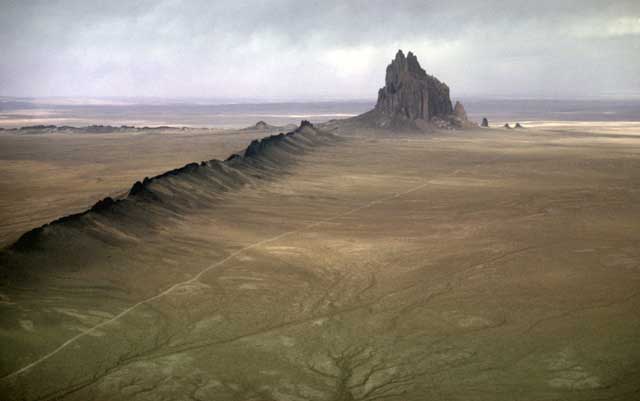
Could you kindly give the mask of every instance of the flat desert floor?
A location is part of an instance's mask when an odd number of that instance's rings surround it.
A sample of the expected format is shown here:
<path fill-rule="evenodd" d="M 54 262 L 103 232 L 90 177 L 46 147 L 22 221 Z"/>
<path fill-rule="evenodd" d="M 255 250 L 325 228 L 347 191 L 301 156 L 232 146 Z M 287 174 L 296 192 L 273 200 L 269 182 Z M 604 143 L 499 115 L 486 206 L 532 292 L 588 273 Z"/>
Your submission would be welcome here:
<path fill-rule="evenodd" d="M 99 251 L 81 268 L 60 273 L 48 268 L 29 286 L 3 288 L 0 318 L 2 345 L 0 392 L 5 399 L 44 400 L 350 400 L 621 400 L 640 399 L 640 138 L 628 135 L 526 130 L 477 130 L 420 136 L 352 136 L 344 141 L 303 154 L 279 177 L 227 192 L 219 202 L 173 221 L 152 235 L 120 250 Z"/>

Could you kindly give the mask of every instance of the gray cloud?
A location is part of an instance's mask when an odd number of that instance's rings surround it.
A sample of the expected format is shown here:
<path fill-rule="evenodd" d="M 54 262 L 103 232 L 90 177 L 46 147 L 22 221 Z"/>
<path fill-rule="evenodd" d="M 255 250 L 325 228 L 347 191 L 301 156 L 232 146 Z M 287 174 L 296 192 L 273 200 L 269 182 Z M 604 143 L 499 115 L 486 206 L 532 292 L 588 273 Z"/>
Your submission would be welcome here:
<path fill-rule="evenodd" d="M 415 51 L 427 71 L 446 81 L 457 95 L 562 96 L 639 95 L 640 89 L 640 1 L 614 1 L 574 0 L 411 1 L 296 1 L 292 0 L 142 1 L 12 1 L 0 0 L 0 95 L 33 96 L 114 96 L 303 98 L 372 98 L 383 81 L 385 66 L 398 48 Z"/>

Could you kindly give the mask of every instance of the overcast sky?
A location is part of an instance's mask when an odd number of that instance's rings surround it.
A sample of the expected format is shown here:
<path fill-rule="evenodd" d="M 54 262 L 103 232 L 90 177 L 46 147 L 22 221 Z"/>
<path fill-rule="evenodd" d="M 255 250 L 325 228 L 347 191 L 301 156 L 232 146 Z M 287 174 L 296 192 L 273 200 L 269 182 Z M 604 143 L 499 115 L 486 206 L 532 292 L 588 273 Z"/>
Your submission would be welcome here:
<path fill-rule="evenodd" d="M 297 99 L 375 98 L 378 88 L 383 85 L 385 68 L 398 48 L 415 52 L 426 71 L 445 81 L 456 96 L 525 96 L 529 97 L 640 96 L 640 0 L 597 1 L 587 0 L 461 0 L 365 0 L 361 1 L 335 0 L 205 0 L 184 1 L 84 0 L 0 0 L 0 96 L 166 97 Z"/>

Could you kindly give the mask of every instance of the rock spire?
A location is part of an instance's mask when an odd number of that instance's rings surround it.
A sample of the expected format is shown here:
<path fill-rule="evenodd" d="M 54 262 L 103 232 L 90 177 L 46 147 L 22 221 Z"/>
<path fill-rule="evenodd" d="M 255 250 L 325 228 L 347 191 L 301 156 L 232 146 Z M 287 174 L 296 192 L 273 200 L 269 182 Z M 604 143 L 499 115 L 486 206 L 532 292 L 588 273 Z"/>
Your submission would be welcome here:
<path fill-rule="evenodd" d="M 448 86 L 432 76 L 428 75 L 420 65 L 415 55 L 410 51 L 406 57 L 400 49 L 386 70 L 385 86 L 379 90 L 376 108 L 380 113 L 391 118 L 401 118 L 409 120 L 429 120 L 435 116 L 444 117 L 453 113 Z"/>

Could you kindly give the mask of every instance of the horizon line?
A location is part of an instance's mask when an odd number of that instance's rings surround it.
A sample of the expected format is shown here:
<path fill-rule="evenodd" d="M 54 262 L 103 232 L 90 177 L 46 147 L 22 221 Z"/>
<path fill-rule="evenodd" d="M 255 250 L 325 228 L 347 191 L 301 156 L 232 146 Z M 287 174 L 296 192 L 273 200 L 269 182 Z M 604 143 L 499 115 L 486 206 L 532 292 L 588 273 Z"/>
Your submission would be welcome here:
<path fill-rule="evenodd" d="M 11 101 L 21 101 L 45 105 L 47 100 L 56 101 L 68 101 L 57 104 L 63 106 L 122 106 L 145 105 L 164 105 L 179 104 L 204 106 L 209 105 L 260 104 L 297 103 L 301 104 L 308 103 L 367 103 L 376 104 L 376 98 L 346 97 L 293 97 L 289 98 L 281 97 L 224 97 L 162 96 L 67 96 L 63 95 L 49 96 L 24 96 L 0 95 L 0 103 Z M 536 100 L 559 101 L 602 100 L 635 101 L 640 99 L 640 93 L 636 94 L 612 94 L 561 96 L 540 95 L 460 94 L 452 97 L 452 99 L 468 101 L 481 100 Z"/>

